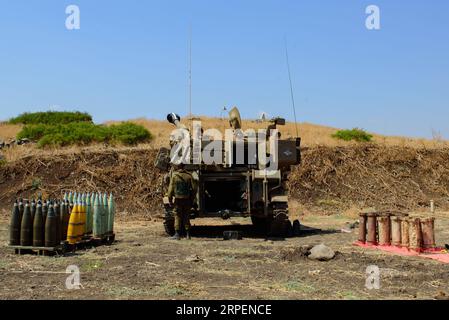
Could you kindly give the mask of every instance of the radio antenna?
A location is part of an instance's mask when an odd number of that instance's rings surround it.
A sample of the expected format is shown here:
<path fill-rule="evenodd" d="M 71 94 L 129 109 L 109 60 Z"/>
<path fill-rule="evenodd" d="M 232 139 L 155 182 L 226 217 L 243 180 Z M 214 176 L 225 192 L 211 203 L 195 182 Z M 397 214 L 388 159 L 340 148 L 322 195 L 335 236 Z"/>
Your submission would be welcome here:
<path fill-rule="evenodd" d="M 191 127 L 193 126 L 192 106 L 192 27 L 190 23 L 189 30 L 189 115 Z"/>
<path fill-rule="evenodd" d="M 286 37 L 284 38 L 285 42 L 285 46 L 286 60 L 287 65 L 290 88 L 290 89 L 292 104 L 294 119 L 295 123 L 296 137 L 299 137 L 297 119 L 296 114 L 296 110 L 294 97 L 292 80 L 290 66 L 288 50 L 287 41 Z"/>

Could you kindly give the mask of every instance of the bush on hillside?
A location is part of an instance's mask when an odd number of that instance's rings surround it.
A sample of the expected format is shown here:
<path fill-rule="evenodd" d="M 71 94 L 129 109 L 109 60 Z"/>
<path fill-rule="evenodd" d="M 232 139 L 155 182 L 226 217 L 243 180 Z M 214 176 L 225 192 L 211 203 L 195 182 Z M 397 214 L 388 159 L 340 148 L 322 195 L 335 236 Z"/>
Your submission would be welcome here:
<path fill-rule="evenodd" d="M 361 129 L 357 128 L 352 129 L 340 130 L 331 136 L 334 138 L 346 141 L 351 141 L 353 140 L 359 142 L 369 142 L 372 140 L 373 136 L 369 134 L 365 131 Z"/>
<path fill-rule="evenodd" d="M 126 122 L 112 126 L 98 125 L 86 122 L 79 122 L 73 123 L 55 125 L 41 124 L 24 126 L 22 130 L 18 133 L 17 139 L 27 138 L 38 143 L 39 147 L 51 146 L 86 145 L 92 143 L 118 143 L 126 145 L 132 145 L 152 140 L 151 134 L 148 130 L 141 126 L 133 123 Z"/>
<path fill-rule="evenodd" d="M 88 122 L 92 123 L 92 116 L 87 113 L 77 112 L 66 112 L 48 111 L 46 112 L 24 113 L 16 117 L 9 120 L 9 124 L 26 124 L 24 125 L 33 124 L 47 124 L 52 125 L 61 124 L 65 124 L 77 122 Z"/>

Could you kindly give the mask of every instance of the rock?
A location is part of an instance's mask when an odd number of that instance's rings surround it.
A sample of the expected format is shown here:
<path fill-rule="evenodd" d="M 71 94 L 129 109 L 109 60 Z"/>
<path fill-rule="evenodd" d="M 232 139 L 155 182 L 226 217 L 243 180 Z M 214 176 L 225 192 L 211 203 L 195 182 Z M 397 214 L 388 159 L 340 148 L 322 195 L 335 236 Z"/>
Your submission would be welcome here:
<path fill-rule="evenodd" d="M 352 233 L 353 230 L 359 227 L 359 223 L 360 222 L 356 221 L 352 223 L 351 222 L 347 222 L 341 230 L 341 232 L 346 233 Z"/>
<path fill-rule="evenodd" d="M 447 296 L 445 292 L 440 291 L 434 298 L 434 299 L 439 300 L 449 300 L 449 296 Z"/>
<path fill-rule="evenodd" d="M 321 270 L 310 270 L 309 272 L 308 270 L 308 274 L 314 276 L 316 276 L 320 274 Z"/>
<path fill-rule="evenodd" d="M 322 244 L 314 246 L 310 251 L 310 255 L 308 257 L 309 259 L 323 261 L 327 261 L 333 259 L 335 256 L 335 251 L 323 244 Z"/>
<path fill-rule="evenodd" d="M 21 139 L 17 141 L 17 145 L 22 145 L 27 144 L 31 142 L 28 138 L 25 138 Z"/>
<path fill-rule="evenodd" d="M 188 262 L 200 262 L 204 260 L 197 255 L 193 255 L 186 258 L 187 263 Z"/>

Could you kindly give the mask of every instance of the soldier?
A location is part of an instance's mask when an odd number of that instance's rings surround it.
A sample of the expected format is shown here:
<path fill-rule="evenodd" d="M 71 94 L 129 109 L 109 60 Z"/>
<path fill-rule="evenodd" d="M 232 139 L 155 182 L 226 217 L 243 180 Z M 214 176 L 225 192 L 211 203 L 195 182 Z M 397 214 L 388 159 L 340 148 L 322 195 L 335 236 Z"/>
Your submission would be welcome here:
<path fill-rule="evenodd" d="M 174 204 L 175 222 L 175 235 L 171 238 L 179 241 L 182 224 L 184 225 L 186 232 L 186 238 L 190 241 L 190 212 L 192 205 L 192 201 L 194 193 L 194 186 L 192 177 L 190 173 L 184 170 L 184 164 L 175 165 L 175 169 L 172 174 L 167 194 L 170 204 Z M 174 197 L 174 203 L 172 202 Z"/>

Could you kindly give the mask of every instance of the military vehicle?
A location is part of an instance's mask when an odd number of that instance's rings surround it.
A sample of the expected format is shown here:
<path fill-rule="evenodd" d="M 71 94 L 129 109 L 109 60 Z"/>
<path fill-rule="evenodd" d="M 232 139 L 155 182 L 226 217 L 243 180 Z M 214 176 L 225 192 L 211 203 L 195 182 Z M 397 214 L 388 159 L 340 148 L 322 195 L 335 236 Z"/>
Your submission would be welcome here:
<path fill-rule="evenodd" d="M 258 233 L 262 233 L 268 236 L 287 236 L 299 232 L 299 222 L 295 221 L 292 225 L 288 217 L 288 198 L 287 181 L 291 166 L 300 164 L 301 159 L 300 146 L 300 138 L 278 140 L 277 168 L 269 171 L 257 161 L 260 146 L 256 144 L 256 150 L 249 145 L 249 138 L 245 136 L 239 143 L 232 141 L 227 152 L 225 147 L 222 148 L 224 161 L 222 164 L 206 164 L 202 161 L 196 164 L 187 163 L 183 168 L 192 173 L 195 183 L 195 197 L 190 219 L 201 218 L 217 218 L 228 219 L 232 217 L 250 217 Z M 155 165 L 161 170 L 168 172 L 164 179 L 164 191 L 168 188 L 173 165 L 171 157 L 171 148 L 160 148 Z M 173 209 L 167 198 L 164 198 L 165 218 L 164 224 L 166 232 L 170 235 L 174 235 L 174 222 Z M 237 135 L 242 135 L 240 114 L 237 108 L 233 108 L 229 113 L 231 130 Z M 172 113 L 167 116 L 167 120 L 185 133 L 191 133 L 181 122 L 181 118 L 177 115 Z M 285 120 L 281 118 L 275 118 L 270 120 L 266 130 L 275 129 L 280 125 L 285 125 Z M 201 136 L 201 151 L 206 150 L 213 139 L 206 136 Z M 245 156 L 236 161 L 237 147 L 241 153 L 243 146 Z M 190 155 L 195 152 L 193 146 L 195 142 L 189 135 L 190 141 Z M 172 148 L 178 138 L 172 136 L 170 142 Z M 218 143 L 227 144 L 224 139 Z M 265 150 L 268 157 L 271 151 Z"/>

